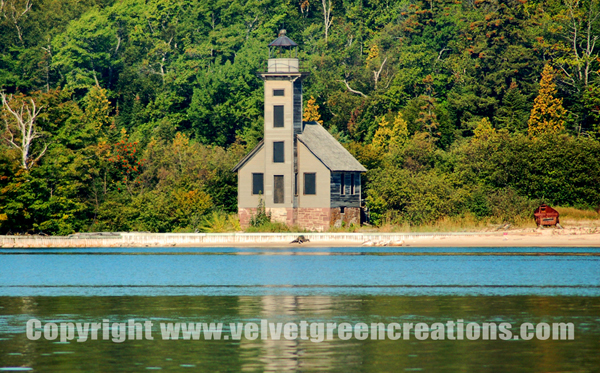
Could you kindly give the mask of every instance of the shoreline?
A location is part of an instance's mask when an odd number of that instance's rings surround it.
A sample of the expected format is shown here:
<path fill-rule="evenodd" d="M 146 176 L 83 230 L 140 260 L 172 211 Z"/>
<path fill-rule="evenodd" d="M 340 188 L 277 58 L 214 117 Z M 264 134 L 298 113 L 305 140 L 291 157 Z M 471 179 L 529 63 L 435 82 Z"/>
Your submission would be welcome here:
<path fill-rule="evenodd" d="M 417 233 L 230 233 L 226 234 L 144 233 L 111 233 L 81 234 L 64 237 L 56 236 L 0 236 L 0 248 L 8 249 L 15 248 L 91 248 L 95 247 L 110 248 L 131 247 L 135 248 L 154 247 L 236 247 L 243 248 L 258 247 L 281 248 L 304 247 L 359 247 L 363 246 L 378 247 L 509 247 L 581 247 L 600 248 L 600 233 L 575 232 L 551 230 L 541 230 L 530 232 L 461 232 Z M 290 242 L 302 235 L 311 241 L 301 244 Z"/>

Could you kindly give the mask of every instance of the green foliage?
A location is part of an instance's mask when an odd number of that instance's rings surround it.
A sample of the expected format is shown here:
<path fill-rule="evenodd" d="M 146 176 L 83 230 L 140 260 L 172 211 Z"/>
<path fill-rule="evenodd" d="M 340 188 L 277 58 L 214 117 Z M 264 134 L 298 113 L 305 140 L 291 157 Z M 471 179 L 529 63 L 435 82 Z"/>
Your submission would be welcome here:
<path fill-rule="evenodd" d="M 214 233 L 221 233 L 241 230 L 240 224 L 236 214 L 228 214 L 223 211 L 219 210 L 215 210 L 203 219 L 200 229 L 201 232 Z"/>
<path fill-rule="evenodd" d="M 305 103 L 312 119 L 319 119 L 367 169 L 362 189 L 375 223 L 422 224 L 465 216 L 506 221 L 525 219 L 532 205 L 540 201 L 567 206 L 596 208 L 600 203 L 598 159 L 600 131 L 600 54 L 593 42 L 600 32 L 600 7 L 597 1 L 527 2 L 522 0 L 334 2 L 326 41 L 322 8 L 309 2 L 164 0 L 42 0 L 33 2 L 5 0 L 6 9 L 20 10 L 12 16 L 0 16 L 0 90 L 21 99 L 33 99 L 41 110 L 35 124 L 43 136 L 33 143 L 33 153 L 40 154 L 47 143 L 47 152 L 27 170 L 22 170 L 19 152 L 3 140 L 0 149 L 0 231 L 64 234 L 89 230 L 196 231 L 234 225 L 225 218 L 237 210 L 237 180 L 230 168 L 263 137 L 263 83 L 255 73 L 266 70 L 267 46 L 283 24 L 291 38 L 298 43 L 302 69 L 311 73 L 304 81 Z M 269 231 L 288 229 L 270 221 L 266 213 L 257 216 L 251 229 Z M 539 79 L 545 64 L 557 69 Z M 531 124 L 536 142 L 523 135 Z"/>
<path fill-rule="evenodd" d="M 259 195 L 259 203 L 256 210 L 255 214 L 251 217 L 250 222 L 250 226 L 253 227 L 270 226 L 271 220 L 271 214 L 266 211 L 265 204 L 261 194 Z"/>
<path fill-rule="evenodd" d="M 269 233 L 290 232 L 299 232 L 303 230 L 294 227 L 290 227 L 283 223 L 279 222 L 275 222 L 267 221 L 269 222 L 264 222 L 258 225 L 252 225 L 246 229 L 246 232 L 252 233 L 259 232 Z"/>
<path fill-rule="evenodd" d="M 477 131 L 478 136 L 447 153 L 427 146 L 428 141 L 415 136 L 399 153 L 386 155 L 380 167 L 368 172 L 367 202 L 373 223 L 380 225 L 392 223 L 413 225 L 430 224 L 446 216 L 460 216 L 468 212 L 480 219 L 491 217 L 500 222 L 522 221 L 531 218 L 532 211 L 542 202 L 558 205 L 572 205 L 582 208 L 593 208 L 600 205 L 600 194 L 596 186 L 600 178 L 600 168 L 595 160 L 600 154 L 600 143 L 588 138 L 576 138 L 563 135 L 533 140 L 519 133 L 511 135 L 504 131 L 496 132 L 485 118 Z"/>

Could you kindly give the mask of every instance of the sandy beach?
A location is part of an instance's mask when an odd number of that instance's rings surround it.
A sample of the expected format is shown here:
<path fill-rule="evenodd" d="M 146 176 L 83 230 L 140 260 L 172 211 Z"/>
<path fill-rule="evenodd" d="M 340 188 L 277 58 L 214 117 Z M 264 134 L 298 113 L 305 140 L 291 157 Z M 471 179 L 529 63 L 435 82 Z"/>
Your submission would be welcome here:
<path fill-rule="evenodd" d="M 600 232 L 596 229 L 572 228 L 570 229 L 518 229 L 506 231 L 480 232 L 458 232 L 412 233 L 408 232 L 388 233 L 367 232 L 363 233 L 261 233 L 249 234 L 242 233 L 228 234 L 177 234 L 123 233 L 85 234 L 67 237 L 15 236 L 0 236 L 0 248 L 52 248 L 131 247 L 264 247 L 280 248 L 301 247 L 349 247 L 370 246 L 421 247 L 591 247 L 600 248 Z M 300 244 L 290 242 L 300 235 L 303 235 L 311 241 Z"/>

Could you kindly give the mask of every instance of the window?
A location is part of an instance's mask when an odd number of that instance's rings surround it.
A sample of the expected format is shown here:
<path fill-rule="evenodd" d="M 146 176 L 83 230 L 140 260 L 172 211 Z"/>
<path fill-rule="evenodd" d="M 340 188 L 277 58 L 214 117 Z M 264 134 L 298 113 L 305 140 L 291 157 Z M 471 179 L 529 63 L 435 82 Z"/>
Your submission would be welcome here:
<path fill-rule="evenodd" d="M 252 194 L 255 195 L 260 194 L 264 194 L 264 177 L 263 173 L 253 173 L 252 176 Z"/>
<path fill-rule="evenodd" d="M 273 162 L 276 163 L 283 163 L 284 161 L 284 142 L 274 142 L 273 145 Z"/>
<path fill-rule="evenodd" d="M 344 195 L 345 193 L 345 174 L 343 173 L 341 173 L 340 190 L 340 194 Z"/>
<path fill-rule="evenodd" d="M 276 105 L 275 104 L 273 113 L 274 117 L 274 127 L 284 127 L 284 106 L 282 105 Z"/>
<path fill-rule="evenodd" d="M 284 89 L 274 89 L 273 92 L 273 96 L 284 96 Z"/>
<path fill-rule="evenodd" d="M 355 193 L 355 175 L 353 172 L 351 175 L 350 193 L 352 195 L 356 194 Z"/>
<path fill-rule="evenodd" d="M 316 193 L 316 173 L 304 173 L 304 194 L 307 195 L 315 195 Z"/>
<path fill-rule="evenodd" d="M 274 201 L 272 201 L 276 204 L 284 203 L 284 176 L 282 175 L 275 175 L 274 178 Z"/>

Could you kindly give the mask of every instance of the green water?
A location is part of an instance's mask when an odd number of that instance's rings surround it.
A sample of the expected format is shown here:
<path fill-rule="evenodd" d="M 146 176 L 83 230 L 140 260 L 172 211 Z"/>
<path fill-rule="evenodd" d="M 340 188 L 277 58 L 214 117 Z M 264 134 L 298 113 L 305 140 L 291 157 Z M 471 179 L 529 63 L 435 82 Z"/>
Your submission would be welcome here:
<path fill-rule="evenodd" d="M 173 371 L 186 369 L 203 372 L 324 371 L 367 372 L 395 371 L 564 372 L 593 372 L 600 368 L 600 299 L 595 297 L 572 297 L 508 296 L 503 297 L 435 296 L 251 296 L 132 297 L 0 297 L 1 314 L 0 367 L 31 367 L 34 371 L 61 372 L 101 372 L 155 370 Z M 154 340 L 127 340 L 122 343 L 100 340 L 95 341 L 60 343 L 45 340 L 29 341 L 23 332 L 23 326 L 32 317 L 42 321 L 99 322 L 104 318 L 118 323 L 133 319 L 160 322 L 256 322 L 261 319 L 277 322 L 384 322 L 429 322 L 462 319 L 468 322 L 506 321 L 517 325 L 522 322 L 572 322 L 576 324 L 575 339 L 571 341 L 536 340 L 526 341 L 415 340 L 336 340 L 317 343 L 303 340 L 244 340 L 239 341 L 189 340 L 162 340 L 156 326 L 153 331 Z"/>
<path fill-rule="evenodd" d="M 163 253 L 168 249 L 136 250 L 127 253 L 100 249 L 101 256 L 77 250 L 46 250 L 0 251 L 0 371 L 75 372 L 189 371 L 206 372 L 514 372 L 600 372 L 600 259 L 597 249 L 544 249 L 548 252 L 574 252 L 572 256 L 482 256 L 438 255 L 430 248 L 431 256 L 405 256 L 397 247 L 384 252 L 403 255 L 377 255 L 359 248 L 300 249 L 271 256 L 272 249 L 219 249 L 223 254 L 204 249 L 186 248 L 181 252 Z M 259 323 L 263 319 L 276 323 L 413 323 L 445 323 L 449 321 L 509 323 L 516 329 L 523 323 L 573 323 L 575 339 L 571 340 L 449 340 L 417 340 L 413 332 L 408 340 L 342 340 L 338 338 L 317 343 L 309 340 L 242 339 L 238 340 L 165 340 L 161 338 L 160 323 L 223 323 L 226 327 L 231 323 Z M 105 340 L 70 341 L 65 343 L 45 339 L 29 340 L 24 327 L 31 318 L 45 323 L 78 322 L 126 322 L 131 319 L 153 322 L 152 340 L 126 340 L 121 343 Z M 476 254 L 490 249 L 448 248 L 443 251 Z M 509 248 L 507 252 L 530 252 L 519 248 Z"/>

